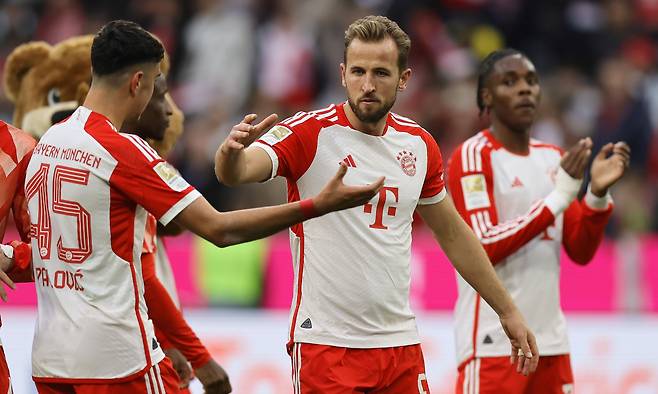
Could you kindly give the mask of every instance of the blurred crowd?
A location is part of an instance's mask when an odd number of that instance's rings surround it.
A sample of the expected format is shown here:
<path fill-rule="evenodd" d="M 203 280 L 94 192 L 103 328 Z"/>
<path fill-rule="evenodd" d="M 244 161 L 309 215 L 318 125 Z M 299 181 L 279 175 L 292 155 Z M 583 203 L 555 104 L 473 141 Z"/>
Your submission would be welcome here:
<path fill-rule="evenodd" d="M 53 44 L 74 35 L 94 32 L 107 21 L 118 18 L 134 20 L 161 37 L 171 57 L 170 90 L 186 115 L 185 133 L 171 158 L 187 179 L 221 210 L 281 202 L 285 197 L 285 185 L 280 182 L 229 189 L 217 184 L 212 167 L 213 154 L 232 126 L 251 112 L 264 116 L 276 111 L 282 119 L 300 110 L 312 110 L 345 100 L 338 67 L 343 57 L 343 32 L 352 20 L 368 14 L 385 14 L 398 22 L 412 37 L 410 65 L 414 73 L 408 90 L 399 95 L 394 111 L 417 121 L 435 136 L 446 158 L 459 143 L 487 125 L 486 115 L 479 115 L 475 99 L 477 63 L 492 50 L 507 46 L 523 50 L 538 68 L 543 91 L 542 106 L 533 137 L 567 147 L 583 136 L 591 136 L 597 149 L 608 141 L 627 140 L 633 151 L 632 169 L 614 191 L 617 207 L 609 235 L 620 236 L 658 231 L 658 1 L 651 0 L 226 0 L 3 0 L 0 4 L 0 67 L 14 47 L 29 40 L 43 40 Z M 0 93 L 0 118 L 11 121 L 12 105 Z"/>

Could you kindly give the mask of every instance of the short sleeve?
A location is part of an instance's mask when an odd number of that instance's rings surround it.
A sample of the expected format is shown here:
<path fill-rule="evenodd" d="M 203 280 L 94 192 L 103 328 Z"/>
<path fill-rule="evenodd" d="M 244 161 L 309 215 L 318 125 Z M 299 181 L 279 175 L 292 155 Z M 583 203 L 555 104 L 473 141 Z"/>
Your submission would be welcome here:
<path fill-rule="evenodd" d="M 300 124 L 285 124 L 285 121 L 277 125 L 271 129 L 252 145 L 263 149 L 269 155 L 273 165 L 271 177 L 282 176 L 290 180 L 295 181 L 303 175 L 311 164 L 315 155 L 317 147 L 317 136 L 320 128 L 314 120 L 310 119 L 305 122 Z"/>
<path fill-rule="evenodd" d="M 186 207 L 199 197 L 200 193 L 190 186 L 175 168 L 161 158 L 157 154 L 144 140 L 137 136 L 126 134 L 119 135 L 127 140 L 119 148 L 111 153 L 118 162 L 110 178 L 110 185 L 144 208 L 159 220 L 162 224 L 166 225 Z"/>
<path fill-rule="evenodd" d="M 425 205 L 437 203 L 443 200 L 446 195 L 446 191 L 444 177 L 444 171 L 441 152 L 438 145 L 432 136 L 428 134 L 422 137 L 427 147 L 427 171 L 424 183 L 420 194 L 419 205 Z"/>

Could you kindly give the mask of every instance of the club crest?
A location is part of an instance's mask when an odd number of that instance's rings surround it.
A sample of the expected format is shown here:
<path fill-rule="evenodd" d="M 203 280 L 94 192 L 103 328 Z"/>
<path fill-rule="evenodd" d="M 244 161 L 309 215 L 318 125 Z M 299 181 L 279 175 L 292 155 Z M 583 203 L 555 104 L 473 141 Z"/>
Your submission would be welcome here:
<path fill-rule="evenodd" d="M 417 158 L 415 156 L 412 152 L 402 151 L 397 154 L 397 159 L 400 163 L 402 169 L 405 174 L 409 176 L 414 176 L 416 173 L 416 162 Z"/>

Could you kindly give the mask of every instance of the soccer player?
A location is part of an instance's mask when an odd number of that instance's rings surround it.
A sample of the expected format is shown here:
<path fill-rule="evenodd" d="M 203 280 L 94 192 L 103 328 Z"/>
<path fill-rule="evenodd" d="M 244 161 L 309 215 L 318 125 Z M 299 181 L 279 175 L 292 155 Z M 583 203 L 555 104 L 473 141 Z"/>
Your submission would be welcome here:
<path fill-rule="evenodd" d="M 346 182 L 359 183 L 374 179 L 382 171 L 386 176 L 386 182 L 376 197 L 365 205 L 294 226 L 290 232 L 295 278 L 288 349 L 292 359 L 294 393 L 334 393 L 357 392 L 386 393 L 428 393 L 424 362 L 414 316 L 409 305 L 411 226 L 414 210 L 421 215 L 456 268 L 496 311 L 512 343 L 514 357 L 523 373 L 533 371 L 538 359 L 533 335 L 527 328 L 520 313 L 496 276 L 488 259 L 471 230 L 459 216 L 445 190 L 441 154 L 433 137 L 414 121 L 391 112 L 397 92 L 405 89 L 411 76 L 407 63 L 410 41 L 406 33 L 394 22 L 382 16 L 370 16 L 353 22 L 345 33 L 344 61 L 340 66 L 342 82 L 347 94 L 347 101 L 318 111 L 300 112 L 280 123 L 252 145 L 260 133 L 276 121 L 276 115 L 270 115 L 258 125 L 252 126 L 256 115 L 249 115 L 233 129 L 216 154 L 216 176 L 228 185 L 262 181 L 278 176 L 287 178 L 289 202 L 300 200 L 316 193 L 341 162 L 351 166 Z"/>
<path fill-rule="evenodd" d="M 15 224 L 22 240 L 15 240 L 7 244 L 0 244 L 0 281 L 12 288 L 14 287 L 13 281 L 22 282 L 31 281 L 30 258 L 29 239 L 29 220 L 23 188 L 27 166 L 35 141 L 26 133 L 10 125 L 0 121 L 0 240 L 3 241 L 10 210 L 12 212 Z M 1 341 L 0 340 L 0 393 L 12 393 L 9 371 Z M 0 298 L 5 302 L 7 297 L 3 286 L 0 282 Z"/>
<path fill-rule="evenodd" d="M 144 284 L 144 295 L 150 317 L 153 322 L 156 336 L 164 352 L 170 359 L 177 374 L 178 384 L 185 392 L 192 376 L 188 361 L 192 364 L 195 374 L 203 385 L 206 393 L 230 392 L 231 388 L 227 374 L 221 366 L 215 361 L 185 320 L 167 290 L 156 275 L 157 229 L 157 220 L 152 214 L 148 214 L 141 258 Z M 152 97 L 139 118 L 124 123 L 122 130 L 135 134 L 146 140 L 161 141 L 164 137 L 173 110 L 167 98 L 167 84 L 165 76 L 161 74 L 155 80 Z"/>
<path fill-rule="evenodd" d="M 630 151 L 625 143 L 607 144 L 595 157 L 591 166 L 591 181 L 583 199 L 575 200 L 591 155 L 591 142 L 588 138 L 580 141 L 565 154 L 555 146 L 531 138 L 530 134 L 539 103 L 541 90 L 537 73 L 531 61 L 519 51 L 507 49 L 491 53 L 479 66 L 477 101 L 480 111 L 490 114 L 491 126 L 467 140 L 452 153 L 448 174 L 448 186 L 459 212 L 477 235 L 501 279 L 536 335 L 541 357 L 536 372 L 528 377 L 516 375 L 506 356 L 505 333 L 500 329 L 495 312 L 462 279 L 458 278 L 459 297 L 455 308 L 457 349 L 459 364 L 456 393 L 504 393 L 561 394 L 574 392 L 565 319 L 560 307 L 559 292 L 559 266 L 560 246 L 564 246 L 569 256 L 579 264 L 587 264 L 592 258 L 603 236 L 604 228 L 612 210 L 612 202 L 608 189 L 623 175 L 630 158 Z"/>
<path fill-rule="evenodd" d="M 173 221 L 221 247 L 266 236 L 301 221 L 337 210 L 362 205 L 377 193 L 383 182 L 383 177 L 366 186 L 346 186 L 341 182 L 347 170 L 344 165 L 319 193 L 303 201 L 279 206 L 223 213 L 218 212 L 140 137 L 117 132 L 125 122 L 139 117 L 151 97 L 163 54 L 162 45 L 134 22 L 114 21 L 105 25 L 95 36 L 91 50 L 92 84 L 84 103 L 67 119 L 49 129 L 35 147 L 27 170 L 25 190 L 31 224 L 32 254 L 38 300 L 38 315 L 32 353 L 33 378 L 40 393 L 173 393 L 178 391 L 171 367 L 155 338 L 144 300 L 140 259 L 147 210 L 163 224 Z"/>

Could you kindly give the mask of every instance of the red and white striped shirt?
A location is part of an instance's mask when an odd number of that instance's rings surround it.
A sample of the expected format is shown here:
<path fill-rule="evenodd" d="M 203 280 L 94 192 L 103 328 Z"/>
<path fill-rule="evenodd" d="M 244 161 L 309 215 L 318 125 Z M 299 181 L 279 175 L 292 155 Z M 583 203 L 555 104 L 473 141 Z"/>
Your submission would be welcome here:
<path fill-rule="evenodd" d="M 561 244 L 575 262 L 585 264 L 592 258 L 602 238 L 605 225 L 612 210 L 612 203 L 609 196 L 598 199 L 589 192 L 583 200 L 575 201 L 564 212 L 554 212 L 555 208 L 545 199 L 553 190 L 562 152 L 560 148 L 531 139 L 529 155 L 519 155 L 506 150 L 489 130 L 484 130 L 466 141 L 456 149 L 451 158 L 448 171 L 448 187 L 458 211 L 474 231 L 495 267 L 496 272 L 512 296 L 536 337 L 541 355 L 565 354 L 569 352 L 565 318 L 560 307 L 559 292 L 559 260 Z M 496 314 L 462 278 L 458 276 L 459 294 L 455 310 L 458 361 L 463 362 L 476 357 L 504 356 L 509 354 L 509 343 Z"/>
<path fill-rule="evenodd" d="M 25 189 L 30 215 L 34 273 L 38 299 L 38 317 L 34 339 L 32 359 L 34 380 L 38 382 L 98 383 L 127 381 L 143 374 L 165 357 L 155 338 L 144 299 L 141 260 L 147 210 L 165 225 L 201 195 L 193 188 L 142 139 L 134 135 L 119 133 L 107 118 L 84 107 L 79 107 L 68 119 L 50 128 L 35 147 L 27 171 Z"/>
<path fill-rule="evenodd" d="M 356 130 L 351 126 L 341 104 L 312 112 L 302 112 L 282 122 L 267 133 L 255 144 L 269 154 L 273 164 L 272 176 L 283 176 L 288 180 L 288 201 L 295 201 L 315 196 L 335 174 L 341 161 L 349 167 L 343 182 L 350 185 L 371 183 L 384 174 L 386 183 L 375 198 L 362 206 L 330 214 L 293 226 L 290 233 L 295 275 L 295 283 L 291 316 L 290 341 L 356 348 L 370 348 L 400 346 L 419 343 L 415 320 L 409 304 L 410 258 L 412 215 L 418 204 L 435 204 L 445 197 L 442 162 L 439 148 L 432 136 L 412 120 L 393 114 L 388 115 L 385 133 L 381 136 L 372 136 Z"/>

